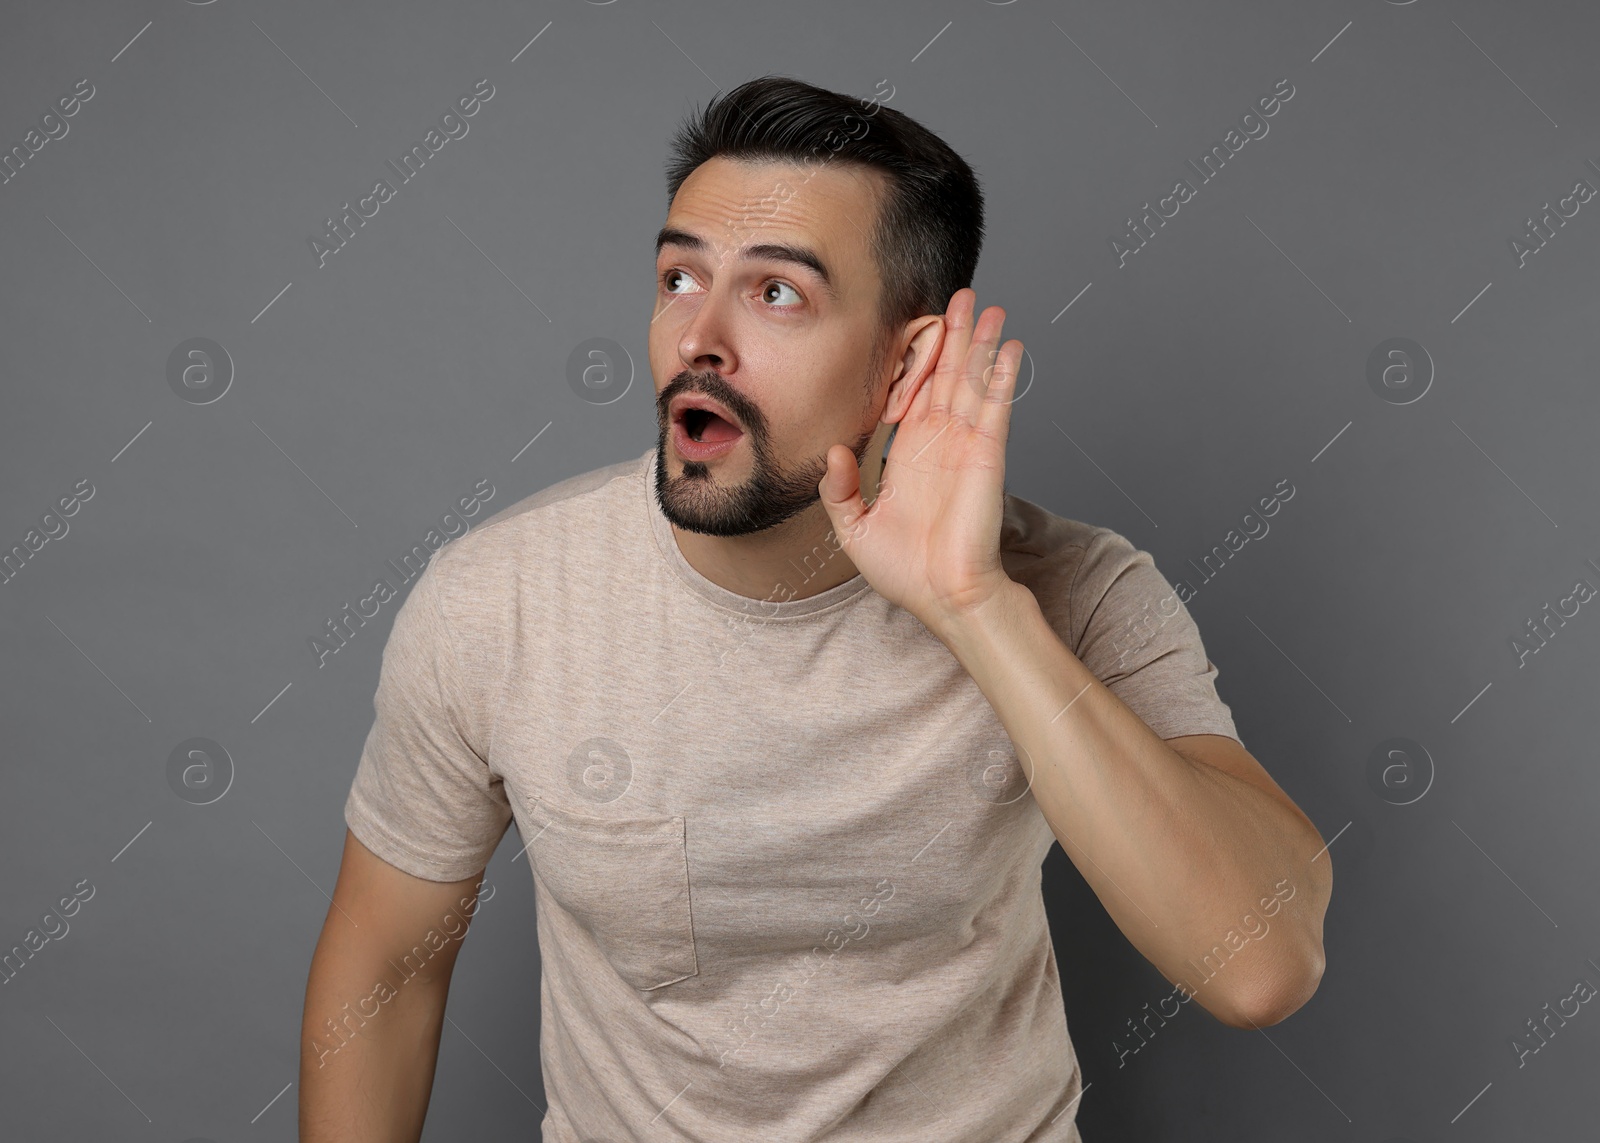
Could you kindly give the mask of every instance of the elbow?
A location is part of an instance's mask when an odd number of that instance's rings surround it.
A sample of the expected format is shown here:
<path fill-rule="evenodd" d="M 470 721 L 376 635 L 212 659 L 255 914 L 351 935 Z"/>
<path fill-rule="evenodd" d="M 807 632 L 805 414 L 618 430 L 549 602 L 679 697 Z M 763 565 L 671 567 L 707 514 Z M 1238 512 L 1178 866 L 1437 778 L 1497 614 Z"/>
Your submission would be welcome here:
<path fill-rule="evenodd" d="M 1301 929 L 1289 929 L 1294 935 L 1288 945 L 1280 947 L 1274 960 L 1251 981 L 1229 1015 L 1218 1017 L 1232 1026 L 1248 1030 L 1274 1025 L 1287 1019 L 1311 1000 L 1320 985 L 1326 966 L 1326 956 L 1323 938 L 1323 922 L 1331 895 L 1331 864 L 1327 861 L 1315 863 L 1303 916 L 1308 918 Z"/>
<path fill-rule="evenodd" d="M 1325 969 L 1325 957 L 1319 944 L 1311 956 L 1294 971 L 1281 974 L 1277 979 L 1262 982 L 1246 996 L 1238 997 L 1228 1010 L 1217 1015 L 1222 1022 L 1243 1030 L 1252 1030 L 1280 1023 L 1304 1006 L 1317 991 Z"/>

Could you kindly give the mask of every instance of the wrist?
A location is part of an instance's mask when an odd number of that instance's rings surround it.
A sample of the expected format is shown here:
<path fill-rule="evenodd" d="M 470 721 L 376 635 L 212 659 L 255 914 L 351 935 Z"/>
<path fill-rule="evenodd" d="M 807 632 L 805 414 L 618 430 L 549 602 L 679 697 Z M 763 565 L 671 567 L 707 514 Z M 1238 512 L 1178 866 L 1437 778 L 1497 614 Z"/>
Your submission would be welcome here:
<path fill-rule="evenodd" d="M 1037 600 L 1027 587 L 1007 577 L 991 593 L 977 601 L 948 611 L 926 625 L 935 634 L 960 658 L 963 654 L 1014 630 L 1020 629 L 1032 614 L 1042 615 Z"/>

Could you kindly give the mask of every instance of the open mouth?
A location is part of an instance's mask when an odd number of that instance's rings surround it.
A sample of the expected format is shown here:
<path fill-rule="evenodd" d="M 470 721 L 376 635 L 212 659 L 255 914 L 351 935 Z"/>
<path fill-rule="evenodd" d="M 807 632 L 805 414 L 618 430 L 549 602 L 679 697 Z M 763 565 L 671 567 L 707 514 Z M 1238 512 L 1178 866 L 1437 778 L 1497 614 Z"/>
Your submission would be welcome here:
<path fill-rule="evenodd" d="M 682 418 L 684 429 L 690 440 L 700 443 L 714 444 L 732 440 L 743 434 L 739 428 L 711 411 L 698 408 L 688 408 L 684 413 Z"/>

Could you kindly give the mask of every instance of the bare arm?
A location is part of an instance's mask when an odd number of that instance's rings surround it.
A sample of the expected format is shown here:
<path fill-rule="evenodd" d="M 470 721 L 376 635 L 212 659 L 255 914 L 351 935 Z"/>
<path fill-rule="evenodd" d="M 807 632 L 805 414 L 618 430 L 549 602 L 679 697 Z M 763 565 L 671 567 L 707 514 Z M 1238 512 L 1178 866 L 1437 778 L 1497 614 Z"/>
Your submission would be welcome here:
<path fill-rule="evenodd" d="M 477 904 L 481 875 L 451 884 L 420 879 L 391 866 L 363 846 L 347 829 L 340 871 L 330 908 L 311 962 L 303 1014 L 299 1115 L 300 1143 L 415 1143 L 420 1137 L 431 1091 L 453 964 Z"/>
<path fill-rule="evenodd" d="M 1050 626 L 1030 589 L 1014 582 L 978 609 L 940 626 L 937 632 L 986 695 L 1026 763 L 1032 792 L 1057 839 L 1131 943 L 1171 982 L 1193 982 L 1208 953 L 1220 963 L 1251 942 L 1241 918 L 1262 924 L 1256 906 L 1275 918 L 1273 942 L 1258 942 L 1231 973 L 1187 985 L 1202 1006 L 1224 1024 L 1247 1030 L 1282 1021 L 1314 994 L 1324 970 L 1323 924 L 1332 889 L 1331 865 L 1316 827 L 1240 743 L 1223 735 L 1203 734 L 1164 740 L 1086 667 Z M 1273 889 L 1285 900 L 1297 896 L 1294 907 L 1279 911 Z"/>

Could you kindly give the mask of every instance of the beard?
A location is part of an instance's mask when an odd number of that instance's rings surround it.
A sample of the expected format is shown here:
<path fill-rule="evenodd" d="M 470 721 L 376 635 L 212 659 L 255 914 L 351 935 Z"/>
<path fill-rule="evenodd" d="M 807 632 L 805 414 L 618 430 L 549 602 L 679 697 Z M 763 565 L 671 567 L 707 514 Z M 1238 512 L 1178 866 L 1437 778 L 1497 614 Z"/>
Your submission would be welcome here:
<path fill-rule="evenodd" d="M 659 435 L 656 459 L 656 499 L 664 515 L 674 526 L 689 532 L 722 537 L 744 536 L 773 528 L 821 501 L 818 487 L 827 470 L 826 453 L 786 464 L 773 453 L 769 427 L 762 412 L 716 373 L 680 373 L 658 396 Z M 679 475 L 669 475 L 667 455 L 671 425 L 665 412 L 673 398 L 684 393 L 701 393 L 721 403 L 737 418 L 752 455 L 751 475 L 736 484 L 720 483 L 711 464 L 683 459 Z M 866 453 L 878 426 L 875 421 L 852 442 L 847 442 L 860 468 L 864 466 Z"/>

